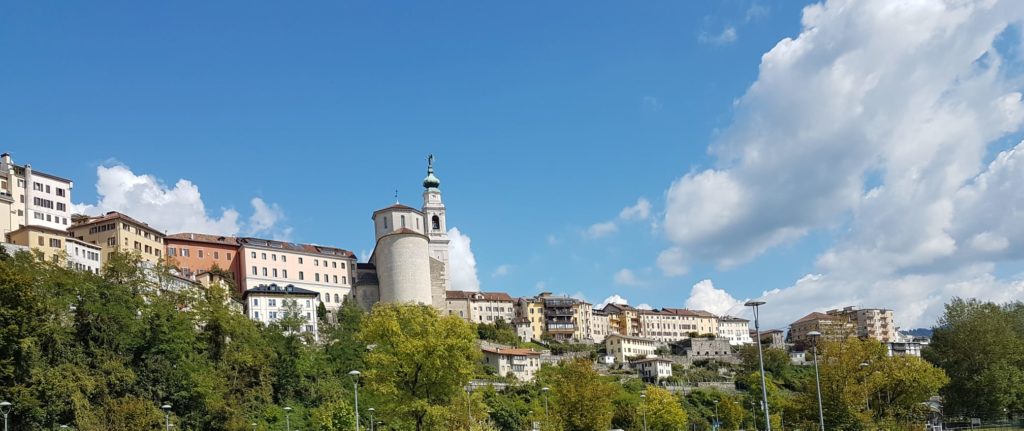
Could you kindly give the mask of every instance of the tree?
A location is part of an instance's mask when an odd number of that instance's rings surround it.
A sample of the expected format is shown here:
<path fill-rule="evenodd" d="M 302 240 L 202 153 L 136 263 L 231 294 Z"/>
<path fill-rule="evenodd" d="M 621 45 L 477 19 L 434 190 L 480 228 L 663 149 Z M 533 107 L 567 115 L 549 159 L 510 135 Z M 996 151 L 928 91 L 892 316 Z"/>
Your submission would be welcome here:
<path fill-rule="evenodd" d="M 355 416 L 353 407 L 345 401 L 336 400 L 324 403 L 310 410 L 311 421 L 315 431 L 338 431 L 349 430 L 353 428 L 355 423 Z"/>
<path fill-rule="evenodd" d="M 687 413 L 682 407 L 678 398 L 667 390 L 655 386 L 651 386 L 646 389 L 646 401 L 643 408 L 646 412 L 647 424 L 647 428 L 652 431 L 672 431 L 685 429 L 687 425 Z"/>
<path fill-rule="evenodd" d="M 934 329 L 931 343 L 923 352 L 924 359 L 944 369 L 951 382 L 942 392 L 945 400 L 945 411 L 947 415 L 993 419 L 1005 416 L 1004 409 L 1011 413 L 1024 413 L 1024 303 L 1017 302 L 1004 305 L 956 298 L 946 305 L 945 312 Z"/>
<path fill-rule="evenodd" d="M 365 319 L 358 335 L 359 340 L 372 348 L 366 356 L 365 380 L 367 388 L 380 396 L 384 413 L 394 422 L 403 420 L 411 424 L 417 431 L 425 429 L 429 413 L 435 408 L 448 404 L 459 394 L 472 376 L 481 355 L 475 343 L 476 338 L 472 326 L 458 317 L 450 316 L 440 317 L 432 307 L 416 305 L 399 305 L 378 303 Z"/>
<path fill-rule="evenodd" d="M 553 421 L 565 431 L 605 430 L 610 428 L 613 414 L 612 396 L 614 392 L 613 386 L 595 371 L 591 361 L 583 359 L 575 359 L 553 369 L 550 378 L 551 396 L 549 400 L 553 412 L 549 421 Z"/>

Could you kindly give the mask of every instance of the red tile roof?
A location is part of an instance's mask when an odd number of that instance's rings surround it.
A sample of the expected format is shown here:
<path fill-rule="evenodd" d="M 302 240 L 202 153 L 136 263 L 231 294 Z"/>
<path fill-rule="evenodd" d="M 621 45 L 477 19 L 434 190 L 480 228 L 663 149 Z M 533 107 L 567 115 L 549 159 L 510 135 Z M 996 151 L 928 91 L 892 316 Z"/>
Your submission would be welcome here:
<path fill-rule="evenodd" d="M 207 243 L 231 245 L 238 246 L 238 240 L 236 237 L 219 235 L 196 233 L 177 233 L 166 236 L 166 239 L 171 240 L 187 241 Z"/>
<path fill-rule="evenodd" d="M 822 320 L 827 321 L 841 321 L 842 317 L 828 315 L 828 314 L 817 312 L 813 312 L 796 321 L 792 324 L 797 324 L 812 321 Z"/>
<path fill-rule="evenodd" d="M 527 355 L 538 356 L 542 353 L 529 349 L 505 348 L 499 348 L 483 347 L 480 349 L 484 352 L 507 355 L 518 355 L 516 356 Z"/>
<path fill-rule="evenodd" d="M 77 221 L 73 222 L 69 229 L 77 228 L 110 221 L 115 220 L 124 220 L 137 225 L 148 229 L 162 237 L 166 235 L 146 223 L 142 222 L 122 213 L 115 211 L 110 211 L 101 216 L 90 216 L 86 219 L 78 219 Z"/>
<path fill-rule="evenodd" d="M 446 292 L 446 299 L 452 300 L 450 299 L 466 300 L 475 299 L 474 296 L 479 295 L 482 297 L 478 300 L 496 301 L 513 302 L 513 298 L 505 292 L 484 292 L 464 291 L 450 290 Z"/>

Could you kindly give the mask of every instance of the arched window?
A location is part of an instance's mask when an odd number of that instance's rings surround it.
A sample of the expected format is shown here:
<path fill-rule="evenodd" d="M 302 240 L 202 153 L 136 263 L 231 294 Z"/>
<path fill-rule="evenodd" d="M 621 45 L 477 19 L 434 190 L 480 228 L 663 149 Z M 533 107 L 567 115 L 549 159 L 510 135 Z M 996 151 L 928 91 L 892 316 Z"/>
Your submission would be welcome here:
<path fill-rule="evenodd" d="M 434 215 L 432 218 L 432 229 L 435 230 L 439 230 L 440 228 L 440 221 L 438 216 Z"/>
<path fill-rule="evenodd" d="M 401 227 L 404 228 L 406 227 L 406 219 L 405 215 L 401 215 Z"/>
<path fill-rule="evenodd" d="M 338 294 L 334 294 L 334 302 L 340 302 L 339 297 L 339 295 Z"/>

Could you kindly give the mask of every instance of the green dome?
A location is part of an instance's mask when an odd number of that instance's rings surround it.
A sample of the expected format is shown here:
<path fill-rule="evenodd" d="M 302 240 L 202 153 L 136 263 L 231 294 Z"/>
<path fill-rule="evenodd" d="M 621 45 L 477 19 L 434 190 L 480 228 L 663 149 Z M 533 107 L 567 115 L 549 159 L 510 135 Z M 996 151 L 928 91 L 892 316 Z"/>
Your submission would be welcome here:
<path fill-rule="evenodd" d="M 439 188 L 440 184 L 440 180 L 434 175 L 433 162 L 433 155 L 428 156 L 428 164 L 427 175 L 423 181 L 424 188 L 431 189 L 435 189 Z"/>

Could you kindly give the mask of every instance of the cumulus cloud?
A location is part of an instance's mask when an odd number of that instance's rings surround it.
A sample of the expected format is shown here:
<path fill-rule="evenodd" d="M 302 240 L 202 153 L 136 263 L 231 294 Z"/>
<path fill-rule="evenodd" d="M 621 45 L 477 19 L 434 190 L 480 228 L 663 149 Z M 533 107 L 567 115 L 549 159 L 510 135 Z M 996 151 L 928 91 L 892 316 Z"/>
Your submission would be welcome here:
<path fill-rule="evenodd" d="M 640 197 L 635 205 L 626 207 L 620 211 L 619 218 L 623 220 L 644 220 L 649 217 L 651 205 L 647 199 Z"/>
<path fill-rule="evenodd" d="M 496 278 L 505 276 L 509 274 L 512 268 L 511 265 L 506 264 L 502 264 L 497 267 L 492 273 L 492 278 Z"/>
<path fill-rule="evenodd" d="M 672 247 L 661 252 L 657 258 L 656 264 L 665 276 L 674 277 L 683 275 L 688 272 L 688 268 L 685 255 L 681 248 L 677 247 Z"/>
<path fill-rule="evenodd" d="M 714 34 L 710 34 L 706 32 L 701 32 L 697 39 L 700 43 L 716 45 L 724 45 L 734 43 L 738 36 L 736 28 L 730 25 L 726 25 L 719 33 Z"/>
<path fill-rule="evenodd" d="M 818 271 L 783 289 L 766 293 L 766 315 L 791 306 L 797 318 L 810 310 L 845 305 L 894 308 L 905 325 L 929 325 L 941 311 L 941 304 L 956 294 L 994 300 L 1023 298 L 1019 280 L 1001 280 L 993 275 L 996 263 L 1024 258 L 1024 226 L 1018 219 L 1024 207 L 1023 143 L 1001 153 L 987 166 L 984 161 L 993 144 L 1024 125 L 1021 83 L 1007 63 L 1021 60 L 998 50 L 995 42 L 1010 26 L 1019 29 L 1024 21 L 1024 3 L 1012 1 L 968 2 L 951 1 L 913 2 L 834 0 L 804 8 L 801 34 L 784 39 L 762 57 L 758 78 L 735 104 L 734 121 L 709 148 L 718 163 L 712 168 L 689 172 L 673 182 L 667 191 L 663 230 L 673 245 L 659 256 L 659 267 L 679 268 L 691 261 L 711 261 L 726 268 L 749 261 L 773 247 L 797 240 L 812 231 L 840 227 L 843 235 L 816 260 Z"/>
<path fill-rule="evenodd" d="M 635 273 L 631 270 L 627 268 L 622 268 L 614 274 L 613 279 L 614 283 L 618 285 L 625 286 L 637 286 L 642 284 L 642 281 L 638 280 Z"/>
<path fill-rule="evenodd" d="M 471 248 L 471 237 L 460 232 L 455 226 L 448 230 L 449 241 L 449 261 L 450 265 L 449 272 L 451 280 L 451 287 L 453 290 L 470 291 L 480 291 L 480 283 L 477 275 L 476 262 L 475 257 Z"/>
<path fill-rule="evenodd" d="M 662 109 L 663 105 L 657 97 L 651 96 L 644 96 L 642 99 L 642 104 L 644 108 L 649 110 L 653 112 L 657 112 Z"/>
<path fill-rule="evenodd" d="M 686 301 L 685 305 L 687 309 L 704 310 L 717 315 L 734 315 L 742 312 L 744 302 L 733 297 L 729 293 L 722 289 L 715 288 L 711 280 L 705 279 L 695 284 L 691 289 L 690 295 Z"/>
<path fill-rule="evenodd" d="M 595 307 L 599 309 L 605 308 L 604 307 L 609 304 L 615 304 L 628 305 L 628 301 L 623 297 L 617 294 L 613 294 L 603 300 L 601 304 Z"/>
<path fill-rule="evenodd" d="M 231 208 L 220 208 L 219 215 L 208 212 L 197 185 L 186 179 L 180 179 L 171 187 L 151 175 L 134 173 L 129 167 L 122 165 L 98 166 L 96 189 L 99 201 L 94 204 L 74 204 L 72 210 L 78 214 L 98 215 L 110 211 L 118 211 L 145 222 L 166 233 L 193 232 L 227 235 L 291 232 L 289 228 L 279 226 L 285 215 L 276 204 L 268 204 L 259 198 L 251 199 L 253 212 L 246 223 L 241 222 L 239 212 Z"/>
<path fill-rule="evenodd" d="M 593 239 L 604 237 L 617 231 L 619 227 L 613 222 L 604 222 L 602 223 L 597 223 L 592 225 L 586 230 L 585 235 L 587 237 Z"/>
<path fill-rule="evenodd" d="M 638 305 L 635 308 L 642 310 L 653 310 L 653 307 L 650 305 L 646 303 L 642 303 Z"/>

